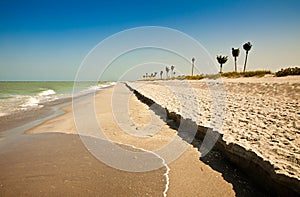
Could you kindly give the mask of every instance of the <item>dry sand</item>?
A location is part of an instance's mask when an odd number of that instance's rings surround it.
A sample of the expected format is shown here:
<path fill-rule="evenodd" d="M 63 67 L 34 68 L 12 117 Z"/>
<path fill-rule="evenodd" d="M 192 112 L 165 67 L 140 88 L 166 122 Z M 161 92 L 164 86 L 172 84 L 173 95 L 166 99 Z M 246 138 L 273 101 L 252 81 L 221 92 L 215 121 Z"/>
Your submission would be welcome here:
<path fill-rule="evenodd" d="M 8 196 L 69 195 L 85 196 L 89 195 L 118 196 L 162 196 L 165 190 L 168 196 L 236 196 L 232 184 L 225 181 L 221 173 L 215 171 L 209 166 L 199 160 L 199 152 L 191 146 L 182 141 L 181 143 L 188 146 L 187 150 L 173 162 L 169 164 L 168 183 L 165 175 L 167 168 L 163 167 L 154 171 L 140 173 L 126 172 L 110 167 L 93 157 L 84 146 L 77 133 L 73 119 L 72 106 L 63 107 L 65 114 L 47 121 L 26 132 L 28 135 L 15 136 L 15 140 L 5 143 L 5 137 L 1 140 L 2 146 L 0 153 L 1 160 L 0 165 L 0 196 Z M 95 97 L 96 115 L 106 136 L 114 142 L 131 145 L 151 151 L 155 151 L 177 136 L 175 131 L 167 126 L 165 122 L 160 119 L 162 126 L 159 132 L 145 137 L 138 137 L 130 135 L 122 130 L 115 120 L 111 108 L 111 99 L 114 88 L 108 88 L 99 92 Z M 129 100 L 129 111 L 130 117 L 136 127 L 142 127 L 148 124 L 152 116 L 151 112 L 147 106 L 139 102 L 132 94 Z M 129 90 L 124 85 L 120 84 L 121 90 L 125 92 Z M 87 105 L 89 100 L 81 100 L 79 104 Z M 118 91 L 114 91 L 114 96 L 118 97 Z M 100 142 L 101 139 L 91 139 Z"/>
<path fill-rule="evenodd" d="M 187 119 L 191 119 L 199 125 L 212 128 L 222 134 L 222 139 L 228 144 L 237 144 L 273 165 L 277 174 L 281 174 L 285 176 L 300 180 L 300 76 L 293 76 L 278 78 L 269 76 L 261 78 L 247 78 L 212 80 L 190 81 L 175 81 L 137 82 L 128 84 L 133 88 L 146 97 L 154 101 L 171 112 L 178 114 Z M 219 112 L 224 110 L 225 114 Z"/>

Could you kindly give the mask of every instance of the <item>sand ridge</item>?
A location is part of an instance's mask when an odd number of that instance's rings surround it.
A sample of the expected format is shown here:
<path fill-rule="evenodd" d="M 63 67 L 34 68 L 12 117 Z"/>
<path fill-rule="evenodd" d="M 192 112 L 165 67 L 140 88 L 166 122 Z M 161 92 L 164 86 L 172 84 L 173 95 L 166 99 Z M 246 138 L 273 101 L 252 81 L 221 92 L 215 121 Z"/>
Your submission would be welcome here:
<path fill-rule="evenodd" d="M 226 116 L 222 128 L 219 132 L 224 134 L 223 139 L 229 143 L 237 143 L 250 150 L 269 161 L 276 166 L 276 171 L 290 176 L 297 177 L 300 181 L 300 113 L 300 77 L 289 77 L 287 78 L 258 78 L 258 80 L 252 79 L 224 79 L 224 87 L 218 88 L 223 91 L 219 94 L 227 97 L 223 100 L 226 102 Z M 182 107 L 188 108 L 198 102 L 199 111 L 189 111 L 190 113 L 181 114 L 187 118 L 193 119 L 197 124 L 209 127 L 215 126 L 211 122 L 212 116 L 219 116 L 217 109 L 215 114 L 212 114 L 212 100 L 210 90 L 206 84 L 214 81 L 190 81 L 189 84 L 194 89 L 197 100 L 191 100 L 194 96 L 187 86 L 183 86 L 181 81 L 146 82 L 137 88 L 140 93 L 153 100 L 169 110 L 179 114 Z M 130 86 L 134 87 L 137 85 L 131 82 Z M 173 90 L 177 91 L 175 96 Z"/>

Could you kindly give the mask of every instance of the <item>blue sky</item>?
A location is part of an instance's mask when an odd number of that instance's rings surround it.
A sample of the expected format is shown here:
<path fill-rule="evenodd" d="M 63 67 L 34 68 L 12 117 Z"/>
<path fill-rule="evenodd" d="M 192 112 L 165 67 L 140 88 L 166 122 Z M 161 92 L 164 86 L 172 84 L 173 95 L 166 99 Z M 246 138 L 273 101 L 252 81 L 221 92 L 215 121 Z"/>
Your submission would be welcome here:
<path fill-rule="evenodd" d="M 250 52 L 248 65 L 249 70 L 262 69 L 278 70 L 284 67 L 300 65 L 300 11 L 300 0 L 228 0 L 158 1 L 42 1 L 35 0 L 19 1 L 0 1 L 0 80 L 73 80 L 82 61 L 89 51 L 101 41 L 107 37 L 125 29 L 143 26 L 162 26 L 176 29 L 190 35 L 202 44 L 214 59 L 217 54 L 229 55 L 229 60 L 224 66 L 224 71 L 230 71 L 234 68 L 231 56 L 231 47 L 238 47 L 242 50 L 238 63 L 240 70 L 244 60 L 244 52 L 241 45 L 250 40 L 254 46 Z M 185 73 L 190 73 L 189 68 Z"/>

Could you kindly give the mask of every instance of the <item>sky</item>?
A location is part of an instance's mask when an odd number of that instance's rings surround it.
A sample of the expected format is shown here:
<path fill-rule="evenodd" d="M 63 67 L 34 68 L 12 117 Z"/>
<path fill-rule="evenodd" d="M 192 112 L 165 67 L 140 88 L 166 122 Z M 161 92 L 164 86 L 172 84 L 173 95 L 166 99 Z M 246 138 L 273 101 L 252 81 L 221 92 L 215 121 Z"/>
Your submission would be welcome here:
<path fill-rule="evenodd" d="M 121 31 L 142 26 L 160 26 L 174 29 L 184 33 L 199 42 L 205 49 L 215 62 L 216 55 L 229 55 L 229 60 L 223 67 L 223 71 L 231 71 L 235 68 L 231 54 L 231 47 L 240 48 L 241 52 L 238 61 L 238 69 L 241 70 L 245 59 L 245 54 L 242 45 L 249 40 L 253 46 L 249 54 L 247 70 L 265 69 L 275 71 L 285 67 L 300 66 L 300 0 L 294 0 L 188 0 L 182 1 L 170 0 L 164 1 L 160 0 L 146 1 L 74 1 L 56 0 L 48 1 L 32 0 L 20 1 L 12 0 L 8 1 L 0 1 L 0 80 L 74 80 L 80 66 L 91 50 L 99 43 L 105 39 Z M 190 74 L 190 66 L 181 70 L 181 74 Z M 144 65 L 144 71 L 154 72 L 150 65 Z M 110 74 L 111 80 L 116 80 L 116 76 Z M 114 73 L 119 68 L 116 67 L 109 72 Z M 143 73 L 137 73 L 134 77 L 138 78 Z M 199 60 L 195 64 L 205 64 Z"/>

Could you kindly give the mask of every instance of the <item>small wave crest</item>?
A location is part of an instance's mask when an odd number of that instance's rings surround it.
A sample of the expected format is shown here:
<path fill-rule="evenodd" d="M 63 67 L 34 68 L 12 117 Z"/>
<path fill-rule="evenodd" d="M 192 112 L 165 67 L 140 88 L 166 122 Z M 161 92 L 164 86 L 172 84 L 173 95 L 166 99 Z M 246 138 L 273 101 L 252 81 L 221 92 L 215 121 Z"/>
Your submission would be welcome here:
<path fill-rule="evenodd" d="M 23 108 L 34 107 L 42 107 L 41 103 L 44 102 L 51 101 L 56 99 L 57 98 L 52 95 L 56 95 L 56 92 L 54 90 L 50 89 L 39 92 L 37 95 L 33 96 L 28 96 L 24 97 L 26 98 L 26 102 L 19 106 Z"/>
<path fill-rule="evenodd" d="M 112 86 L 111 84 L 103 84 L 99 86 L 102 88 L 104 88 Z"/>
<path fill-rule="evenodd" d="M 34 97 L 29 97 L 28 99 L 24 104 L 20 105 L 22 108 L 33 107 L 37 107 L 39 104 L 40 100 L 38 98 Z"/>
<path fill-rule="evenodd" d="M 76 91 L 73 91 L 72 97 L 77 97 L 89 94 L 94 93 L 104 88 L 105 88 L 115 85 L 115 83 L 113 82 L 105 84 L 103 84 L 93 85 L 88 87 L 88 88 L 78 91 L 74 90 Z"/>
<path fill-rule="evenodd" d="M 45 96 L 57 94 L 56 93 L 54 90 L 50 89 L 43 91 L 38 94 L 38 96 Z"/>
<path fill-rule="evenodd" d="M 100 89 L 100 87 L 96 85 L 92 86 L 91 86 L 86 90 L 89 92 L 91 92 L 96 91 Z"/>

